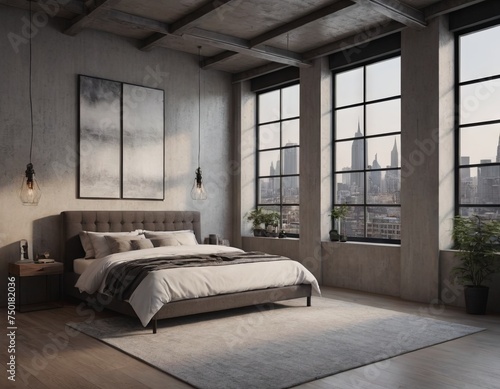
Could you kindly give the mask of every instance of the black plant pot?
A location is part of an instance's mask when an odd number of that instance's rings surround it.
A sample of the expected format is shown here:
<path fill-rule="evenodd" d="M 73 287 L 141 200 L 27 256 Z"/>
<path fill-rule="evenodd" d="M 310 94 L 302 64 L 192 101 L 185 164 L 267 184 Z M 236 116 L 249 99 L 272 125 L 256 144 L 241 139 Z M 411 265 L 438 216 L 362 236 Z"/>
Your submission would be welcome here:
<path fill-rule="evenodd" d="M 340 237 L 341 238 L 337 230 L 333 229 L 334 230 L 330 230 L 329 233 L 330 241 L 340 241 Z"/>
<path fill-rule="evenodd" d="M 483 315 L 486 313 L 486 309 L 487 303 L 488 298 L 489 288 L 484 286 L 466 286 L 464 290 L 465 301 L 466 307 L 466 311 L 468 314 Z"/>
<path fill-rule="evenodd" d="M 255 238 L 256 237 L 266 237 L 267 235 L 265 230 L 260 228 L 256 228 L 253 230 Z"/>

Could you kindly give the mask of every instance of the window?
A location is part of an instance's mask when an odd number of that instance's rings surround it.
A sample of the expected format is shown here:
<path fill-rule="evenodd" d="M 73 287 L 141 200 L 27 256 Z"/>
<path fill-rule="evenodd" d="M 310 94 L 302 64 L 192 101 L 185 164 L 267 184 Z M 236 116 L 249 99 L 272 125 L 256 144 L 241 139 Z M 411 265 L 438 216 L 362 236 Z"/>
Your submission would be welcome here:
<path fill-rule="evenodd" d="M 496 50 L 491 50 L 491 43 L 500 41 L 500 26 L 495 26 L 470 33 L 459 35 L 457 40 L 458 48 L 458 101 L 459 111 L 457 127 L 457 191 L 456 195 L 457 213 L 464 216 L 476 214 L 488 218 L 500 219 L 500 58 L 500 53 Z"/>
<path fill-rule="evenodd" d="M 257 136 L 257 206 L 280 214 L 281 224 L 279 228 L 286 231 L 291 236 L 299 234 L 299 134 L 299 84 L 263 93 L 258 95 Z"/>
<path fill-rule="evenodd" d="M 400 204 L 401 170 L 400 154 L 401 148 L 401 109 L 400 56 L 334 73 L 334 205 L 349 204 L 349 213 L 344 223 L 347 236 L 352 240 L 400 242 L 400 222 L 401 208 Z"/>

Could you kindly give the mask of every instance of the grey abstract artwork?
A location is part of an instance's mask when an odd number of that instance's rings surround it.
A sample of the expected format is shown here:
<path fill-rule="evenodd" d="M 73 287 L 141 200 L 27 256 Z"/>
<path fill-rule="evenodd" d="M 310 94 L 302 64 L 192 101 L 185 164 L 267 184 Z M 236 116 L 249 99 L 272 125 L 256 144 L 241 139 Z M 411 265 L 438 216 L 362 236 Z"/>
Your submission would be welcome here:
<path fill-rule="evenodd" d="M 141 199 L 164 200 L 164 91 L 156 89 L 80 75 L 80 169 L 79 198 Z"/>
<path fill-rule="evenodd" d="M 79 196 L 85 198 L 120 198 L 121 166 L 121 83 L 96 78 L 81 76 L 80 81 L 80 175 Z"/>
<path fill-rule="evenodd" d="M 164 94 L 162 90 L 124 84 L 123 89 L 123 198 L 148 199 L 164 199 L 164 116 L 163 112 L 164 100 Z"/>

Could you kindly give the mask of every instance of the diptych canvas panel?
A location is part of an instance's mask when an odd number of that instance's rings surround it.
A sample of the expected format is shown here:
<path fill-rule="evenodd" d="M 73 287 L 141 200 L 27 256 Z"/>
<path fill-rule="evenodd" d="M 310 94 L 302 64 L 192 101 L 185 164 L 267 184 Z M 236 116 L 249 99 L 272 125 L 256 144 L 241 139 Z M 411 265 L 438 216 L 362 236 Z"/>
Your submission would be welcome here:
<path fill-rule="evenodd" d="M 156 89 L 85 76 L 80 76 L 80 170 L 79 193 L 80 198 L 139 199 L 151 199 L 162 200 L 164 196 L 164 91 Z"/>

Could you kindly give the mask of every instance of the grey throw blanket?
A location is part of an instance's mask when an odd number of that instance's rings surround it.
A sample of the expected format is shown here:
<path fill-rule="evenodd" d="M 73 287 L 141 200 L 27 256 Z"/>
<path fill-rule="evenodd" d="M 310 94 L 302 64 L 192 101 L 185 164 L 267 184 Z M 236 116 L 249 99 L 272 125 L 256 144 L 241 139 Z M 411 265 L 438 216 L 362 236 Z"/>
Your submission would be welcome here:
<path fill-rule="evenodd" d="M 133 260 L 115 265 L 107 275 L 104 289 L 104 293 L 120 300 L 128 300 L 136 288 L 145 277 L 152 271 L 190 267 L 232 265 L 244 263 L 275 261 L 290 259 L 285 257 L 277 255 L 273 255 L 255 251 L 249 252 L 233 252 L 210 254 L 165 256 L 153 258 Z"/>

